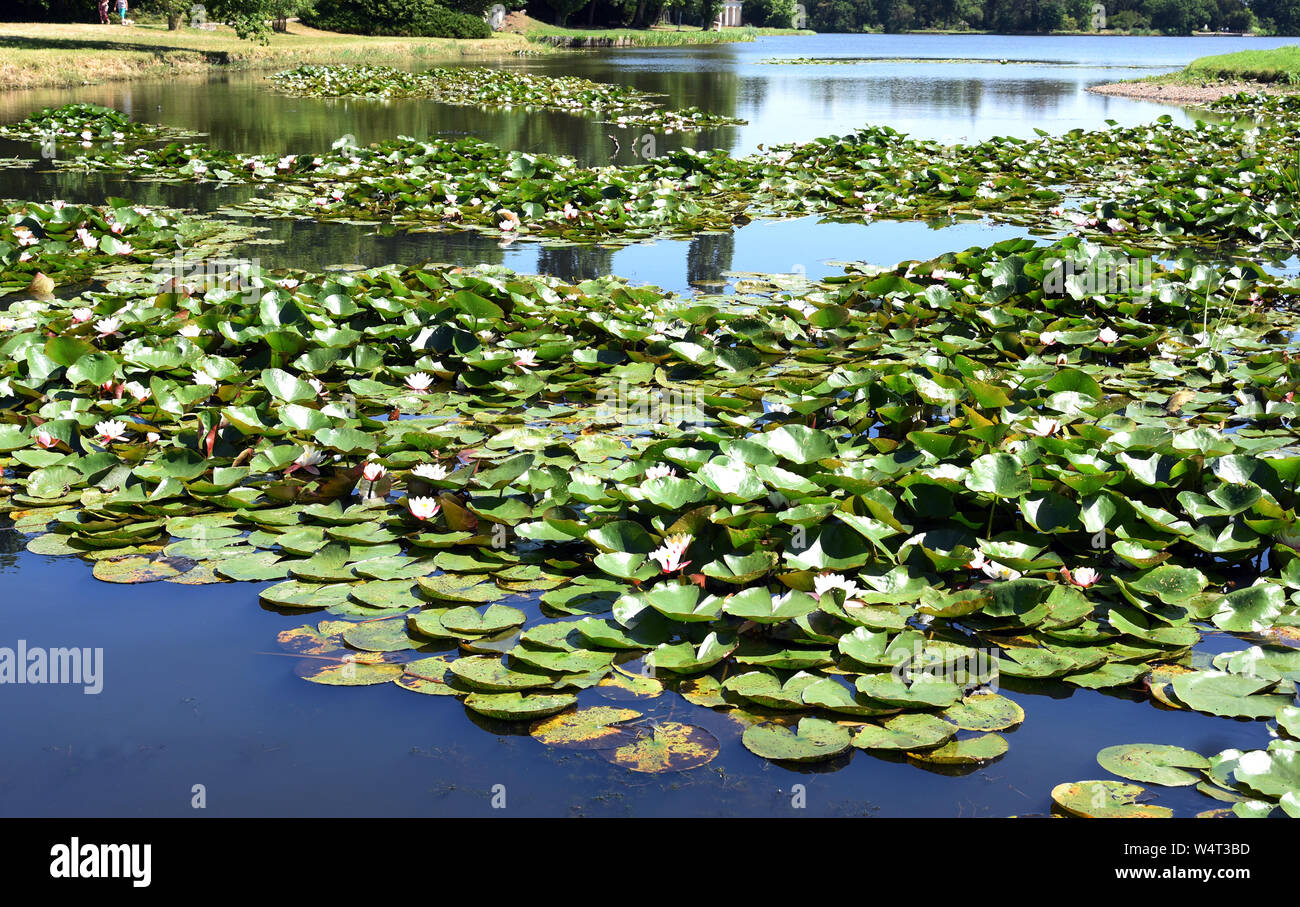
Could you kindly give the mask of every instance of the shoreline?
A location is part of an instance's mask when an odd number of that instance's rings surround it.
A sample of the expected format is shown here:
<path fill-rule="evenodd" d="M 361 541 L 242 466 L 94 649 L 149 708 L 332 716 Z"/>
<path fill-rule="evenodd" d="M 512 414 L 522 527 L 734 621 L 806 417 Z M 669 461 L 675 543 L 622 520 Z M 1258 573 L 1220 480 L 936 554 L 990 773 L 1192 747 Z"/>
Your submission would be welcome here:
<path fill-rule="evenodd" d="M 1200 84 L 1180 84 L 1175 82 L 1141 81 L 1108 83 L 1087 88 L 1088 93 L 1181 105 L 1194 105 L 1205 104 L 1239 92 L 1263 92 L 1271 94 L 1285 94 L 1294 93 L 1295 89 L 1274 84 L 1241 80 L 1237 81 Z"/>
<path fill-rule="evenodd" d="M 287 32 L 273 34 L 266 46 L 237 38 L 230 28 L 168 30 L 165 26 L 141 24 L 126 27 L 86 24 L 0 23 L 0 80 L 5 92 L 38 89 L 55 89 L 140 79 L 156 79 L 232 70 L 267 69 L 318 63 L 400 63 L 414 60 L 431 64 L 464 59 L 502 59 L 518 55 L 554 53 L 553 49 L 532 43 L 523 35 L 500 33 L 485 39 L 415 38 L 349 35 L 319 31 L 291 21 Z"/>

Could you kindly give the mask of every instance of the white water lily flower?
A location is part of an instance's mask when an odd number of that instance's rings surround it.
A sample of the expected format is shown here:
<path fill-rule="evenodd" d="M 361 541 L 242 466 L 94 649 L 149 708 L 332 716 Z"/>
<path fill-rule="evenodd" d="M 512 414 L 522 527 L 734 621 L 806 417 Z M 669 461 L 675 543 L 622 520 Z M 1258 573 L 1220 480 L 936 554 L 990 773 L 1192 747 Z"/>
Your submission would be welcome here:
<path fill-rule="evenodd" d="M 644 479 L 648 480 L 671 477 L 676 477 L 676 471 L 670 466 L 666 464 L 655 464 L 648 468 L 644 474 Z"/>
<path fill-rule="evenodd" d="M 1032 434 L 1041 437 L 1048 437 L 1060 431 L 1062 427 L 1058 420 L 1046 417 L 1037 417 L 1031 425 L 1028 430 Z"/>
<path fill-rule="evenodd" d="M 1097 570 L 1087 567 L 1083 567 L 1073 571 L 1064 570 L 1066 577 L 1072 584 L 1081 588 L 1088 588 L 1097 583 L 1101 579 L 1101 574 Z"/>
<path fill-rule="evenodd" d="M 178 333 L 184 337 L 192 339 L 201 335 L 203 330 L 197 324 L 187 323 L 180 328 Z"/>
<path fill-rule="evenodd" d="M 328 392 L 323 382 L 315 377 L 307 377 L 307 382 L 313 389 L 318 396 L 323 397 L 328 396 Z"/>
<path fill-rule="evenodd" d="M 536 367 L 536 359 L 537 355 L 536 351 L 529 349 L 517 351 L 514 364 L 521 369 L 528 369 Z"/>
<path fill-rule="evenodd" d="M 433 481 L 437 481 L 445 479 L 449 473 L 446 467 L 441 464 L 421 464 L 417 466 L 412 470 L 412 474 L 422 479 Z"/>
<path fill-rule="evenodd" d="M 88 307 L 80 307 L 72 310 L 71 316 L 74 323 L 84 323 L 93 319 L 94 315 L 93 310 Z"/>
<path fill-rule="evenodd" d="M 502 219 L 499 223 L 499 228 L 503 231 L 514 231 L 518 230 L 521 224 L 520 218 L 513 211 L 503 210 L 501 214 Z"/>
<path fill-rule="evenodd" d="M 1106 327 L 1099 332 L 1098 339 L 1105 344 L 1111 344 L 1117 341 L 1119 336 L 1113 329 Z"/>
<path fill-rule="evenodd" d="M 149 443 L 154 444 L 158 443 L 161 439 L 161 435 L 156 432 L 148 432 L 146 435 L 146 439 Z"/>
<path fill-rule="evenodd" d="M 110 442 L 123 439 L 126 434 L 126 427 L 124 423 L 116 420 L 107 420 L 96 424 L 95 429 L 97 436 L 106 442 Z"/>
<path fill-rule="evenodd" d="M 1059 339 L 1059 333 L 1052 331 L 1047 331 L 1040 334 L 1039 339 L 1044 346 L 1050 346 L 1056 343 Z"/>
<path fill-rule="evenodd" d="M 969 569 L 974 570 L 981 570 L 989 563 L 986 559 L 982 551 L 977 550 L 974 556 L 968 565 Z"/>
<path fill-rule="evenodd" d="M 150 390 L 137 381 L 130 381 L 122 385 L 123 389 L 138 401 L 142 402 L 150 397 Z"/>
<path fill-rule="evenodd" d="M 1069 359 L 1066 353 L 1059 353 L 1056 359 L 1056 364 L 1059 368 L 1065 366 L 1069 364 Z"/>
<path fill-rule="evenodd" d="M 424 392 L 432 385 L 433 379 L 427 374 L 423 372 L 418 372 L 406 378 L 406 387 L 417 392 Z"/>
<path fill-rule="evenodd" d="M 92 235 L 88 229 L 84 228 L 79 228 L 76 232 L 76 238 L 80 241 L 84 248 L 89 249 L 95 248 L 98 244 L 98 240 Z"/>
<path fill-rule="evenodd" d="M 417 497 L 408 499 L 408 509 L 414 518 L 422 521 L 431 519 L 437 515 L 442 507 L 437 499 L 430 497 Z"/>
<path fill-rule="evenodd" d="M 376 482 L 387 474 L 386 468 L 381 464 L 372 460 L 366 462 L 363 466 L 363 477 L 369 482 Z"/>
<path fill-rule="evenodd" d="M 844 606 L 849 607 L 859 607 L 863 604 L 853 599 L 862 590 L 855 581 L 850 580 L 840 574 L 827 572 L 821 574 L 814 578 L 814 593 L 819 600 L 836 588 L 844 591 Z"/>
<path fill-rule="evenodd" d="M 0 316 L 0 332 L 12 332 L 17 328 L 18 324 L 17 320 L 7 316 Z"/>
<path fill-rule="evenodd" d="M 650 553 L 649 557 L 659 562 L 663 573 L 669 573 L 684 569 L 691 561 L 681 561 L 682 557 L 693 540 L 693 536 L 688 533 L 666 536 L 661 547 Z"/>
<path fill-rule="evenodd" d="M 114 317 L 107 317 L 96 322 L 94 327 L 101 337 L 112 335 L 118 332 L 121 325 L 121 319 Z"/>
<path fill-rule="evenodd" d="M 1000 563 L 991 560 L 983 565 L 982 570 L 989 578 L 1000 580 L 1014 580 L 1023 576 L 1020 572 Z"/>

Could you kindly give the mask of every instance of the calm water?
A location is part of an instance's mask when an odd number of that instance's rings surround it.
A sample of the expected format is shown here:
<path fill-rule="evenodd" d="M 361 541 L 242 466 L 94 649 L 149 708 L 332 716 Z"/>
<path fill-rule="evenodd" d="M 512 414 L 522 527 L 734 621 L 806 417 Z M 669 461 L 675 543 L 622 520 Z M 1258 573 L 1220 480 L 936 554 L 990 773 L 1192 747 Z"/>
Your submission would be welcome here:
<path fill-rule="evenodd" d="M 77 686 L 0 686 L 6 733 L 0 753 L 0 815 L 185 815 L 196 783 L 207 787 L 208 815 L 475 815 L 489 813 L 492 786 L 504 783 L 511 814 L 634 815 L 788 814 L 792 784 L 806 785 L 808 814 L 962 816 L 1045 813 L 1056 782 L 1103 777 L 1094 753 L 1110 744 L 1151 740 L 1212 753 L 1231 746 L 1258 747 L 1268 741 L 1264 725 L 1156 710 L 1147 702 L 1060 685 L 1002 689 L 1028 712 L 1004 759 L 965 775 L 946 775 L 862 752 L 805 773 L 771 765 L 742 748 L 738 723 L 668 695 L 633 707 L 703 725 L 720 739 L 723 751 L 710 765 L 681 775 L 640 776 L 609 765 L 596 753 L 567 753 L 535 744 L 521 727 L 484 721 L 447 698 L 422 696 L 390 685 L 355 689 L 319 687 L 294 676 L 297 659 L 277 654 L 276 633 L 322 616 L 271 612 L 258 605 L 256 584 L 191 587 L 98 584 L 81 561 L 30 555 L 12 530 L 0 530 L 0 645 L 103 647 L 104 692 L 85 696 Z M 1077 38 L 959 36 L 818 36 L 704 48 L 639 49 L 514 60 L 504 64 L 552 74 L 572 73 L 665 93 L 670 106 L 692 105 L 749 120 L 749 125 L 692 136 L 655 136 L 659 151 L 683 144 L 747 153 L 762 144 L 809 139 L 874 123 L 950 142 L 1145 121 L 1179 109 L 1086 93 L 1086 86 L 1177 68 L 1197 56 L 1287 43 L 1285 39 Z M 317 268 L 346 264 L 491 262 L 573 278 L 609 273 L 683 292 L 724 288 L 732 271 L 802 272 L 813 278 L 837 272 L 836 260 L 888 264 L 1023 234 L 1015 229 L 978 224 L 823 224 L 807 219 L 747 225 L 731 234 L 605 250 L 552 250 L 458 235 L 371 236 L 355 226 L 270 222 L 267 236 L 285 243 L 254 248 L 265 266 Z M 85 100 L 129 110 L 135 118 L 206 131 L 215 145 L 250 153 L 320 150 L 347 133 L 363 143 L 400 135 L 469 134 L 516 149 L 570 154 L 586 162 L 629 161 L 638 134 L 580 117 L 536 112 L 486 112 L 415 101 L 322 101 L 279 97 L 252 74 L 0 95 L 0 120 L 15 120 L 43 106 Z M 0 171 L 0 196 L 95 201 L 117 194 L 145 203 L 213 210 L 248 190 L 207 190 L 61 173 L 40 165 L 31 171 Z M 764 60 L 797 56 L 878 58 L 850 65 L 778 66 Z M 1192 792 L 1170 790 L 1160 800 L 1184 814 L 1213 805 Z M 880 58 L 985 59 L 988 63 L 897 62 Z M 1207 652 L 1241 646 L 1220 636 L 1206 643 Z M 30 147 L 7 143 L 0 155 L 32 154 Z M 592 689 L 580 695 L 583 705 L 607 701 Z"/>

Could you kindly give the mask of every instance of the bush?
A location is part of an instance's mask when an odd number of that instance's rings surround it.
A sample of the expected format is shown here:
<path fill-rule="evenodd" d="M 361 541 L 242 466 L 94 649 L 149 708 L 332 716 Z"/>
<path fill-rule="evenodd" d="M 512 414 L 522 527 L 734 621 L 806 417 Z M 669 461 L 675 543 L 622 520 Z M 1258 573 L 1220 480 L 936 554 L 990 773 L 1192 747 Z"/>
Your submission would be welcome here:
<path fill-rule="evenodd" d="M 450 9 L 431 0 L 321 0 L 313 12 L 302 17 L 304 24 L 324 30 L 353 34 L 423 37 L 484 38 L 491 36 L 490 29 L 481 16 Z"/>

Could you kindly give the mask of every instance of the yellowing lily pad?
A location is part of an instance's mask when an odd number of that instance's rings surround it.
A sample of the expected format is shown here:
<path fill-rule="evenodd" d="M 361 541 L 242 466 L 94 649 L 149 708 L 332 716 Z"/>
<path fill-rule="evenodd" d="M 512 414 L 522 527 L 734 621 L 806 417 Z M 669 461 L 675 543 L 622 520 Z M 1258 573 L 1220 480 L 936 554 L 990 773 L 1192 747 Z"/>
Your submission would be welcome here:
<path fill-rule="evenodd" d="M 642 713 L 631 709 L 623 709 L 604 706 L 596 706 L 541 719 L 532 725 L 530 733 L 533 738 L 546 745 L 574 749 L 598 749 L 614 747 L 627 740 L 628 732 L 617 725 L 641 717 Z"/>
<path fill-rule="evenodd" d="M 663 722 L 641 731 L 637 739 L 614 749 L 605 750 L 601 753 L 608 761 L 640 773 L 657 773 L 685 771 L 709 763 L 719 754 L 718 740 L 704 728 L 675 722 Z"/>
<path fill-rule="evenodd" d="M 1056 786 L 1051 795 L 1056 807 L 1069 815 L 1086 818 L 1168 818 L 1173 816 L 1173 810 L 1163 807 L 1136 803 L 1137 798 L 1145 791 L 1141 786 L 1106 780 L 1094 780 L 1062 783 Z"/>

